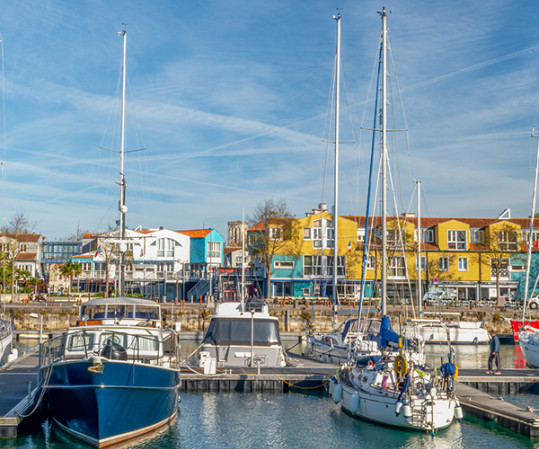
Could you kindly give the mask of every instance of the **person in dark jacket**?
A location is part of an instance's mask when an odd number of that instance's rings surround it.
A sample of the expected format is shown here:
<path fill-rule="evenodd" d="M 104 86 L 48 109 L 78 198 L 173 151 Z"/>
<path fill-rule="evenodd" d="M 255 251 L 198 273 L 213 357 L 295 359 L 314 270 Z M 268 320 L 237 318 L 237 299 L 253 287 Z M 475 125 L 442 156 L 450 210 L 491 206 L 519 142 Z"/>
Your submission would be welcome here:
<path fill-rule="evenodd" d="M 485 374 L 493 374 L 493 360 L 496 364 L 497 370 L 494 374 L 499 376 L 501 374 L 500 369 L 500 359 L 499 355 L 500 351 L 500 341 L 498 336 L 496 335 L 494 330 L 491 330 L 490 333 L 491 337 L 490 346 L 490 353 L 488 361 L 488 369 Z"/>

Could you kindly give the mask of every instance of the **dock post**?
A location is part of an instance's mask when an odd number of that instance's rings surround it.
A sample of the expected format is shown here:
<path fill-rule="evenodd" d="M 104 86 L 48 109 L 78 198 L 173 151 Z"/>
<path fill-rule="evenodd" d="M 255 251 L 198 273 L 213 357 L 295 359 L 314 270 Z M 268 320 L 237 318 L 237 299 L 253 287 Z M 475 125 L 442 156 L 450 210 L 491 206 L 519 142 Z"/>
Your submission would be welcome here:
<path fill-rule="evenodd" d="M 290 331 L 290 312 L 291 311 L 287 310 L 285 312 L 285 321 L 284 323 L 285 331 L 288 332 Z"/>

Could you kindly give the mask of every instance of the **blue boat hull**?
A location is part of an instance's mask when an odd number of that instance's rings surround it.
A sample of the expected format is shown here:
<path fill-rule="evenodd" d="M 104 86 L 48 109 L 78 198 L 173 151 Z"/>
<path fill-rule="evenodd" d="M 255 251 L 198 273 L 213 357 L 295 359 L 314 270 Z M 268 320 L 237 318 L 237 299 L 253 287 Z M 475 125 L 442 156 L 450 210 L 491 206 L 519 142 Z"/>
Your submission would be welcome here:
<path fill-rule="evenodd" d="M 105 447 L 145 433 L 165 424 L 176 416 L 179 396 L 179 371 L 146 364 L 136 364 L 129 362 L 103 360 L 102 364 L 95 365 L 89 359 L 57 363 L 43 369 L 42 374 L 52 418 L 64 429 L 79 438 L 97 447 Z"/>

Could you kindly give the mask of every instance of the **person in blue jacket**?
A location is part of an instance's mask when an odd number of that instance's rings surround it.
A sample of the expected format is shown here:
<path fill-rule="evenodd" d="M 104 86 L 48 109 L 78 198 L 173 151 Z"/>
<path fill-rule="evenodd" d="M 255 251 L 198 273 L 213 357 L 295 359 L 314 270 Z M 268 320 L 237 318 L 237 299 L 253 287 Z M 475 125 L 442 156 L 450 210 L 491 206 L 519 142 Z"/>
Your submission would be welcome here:
<path fill-rule="evenodd" d="M 488 369 L 485 374 L 493 374 L 493 361 L 495 361 L 497 369 L 494 373 L 496 375 L 501 375 L 500 368 L 500 355 L 499 357 L 500 349 L 500 341 L 498 336 L 496 335 L 494 330 L 491 330 L 490 333 L 491 337 L 490 346 L 490 353 L 488 361 Z"/>

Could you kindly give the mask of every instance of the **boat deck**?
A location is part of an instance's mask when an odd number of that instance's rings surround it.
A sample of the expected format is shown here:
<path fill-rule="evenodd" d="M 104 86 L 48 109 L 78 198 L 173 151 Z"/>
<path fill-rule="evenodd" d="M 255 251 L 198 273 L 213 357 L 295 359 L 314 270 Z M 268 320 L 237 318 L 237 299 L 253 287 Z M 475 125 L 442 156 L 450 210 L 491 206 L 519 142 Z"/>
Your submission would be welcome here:
<path fill-rule="evenodd" d="M 28 412 L 33 405 L 37 388 L 37 375 L 39 359 L 37 352 L 23 356 L 12 362 L 0 367 L 0 438 L 5 438 L 16 437 L 18 427 L 21 423 L 23 419 L 22 415 Z"/>

